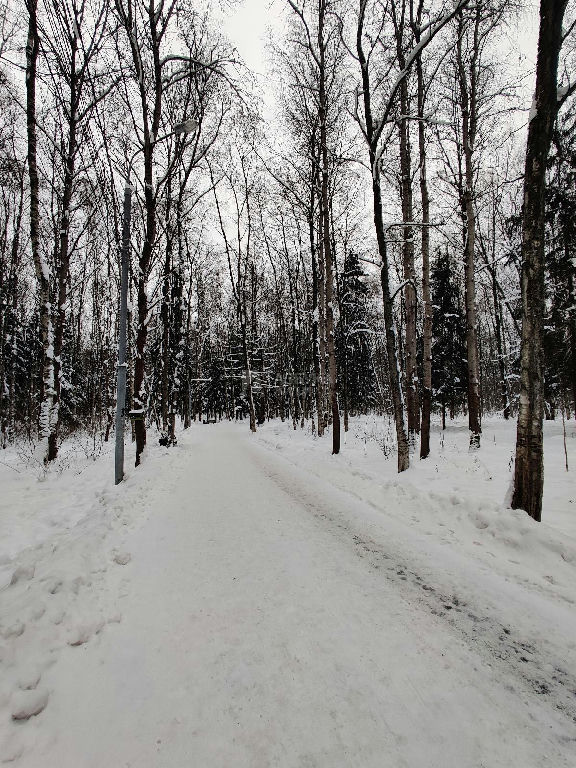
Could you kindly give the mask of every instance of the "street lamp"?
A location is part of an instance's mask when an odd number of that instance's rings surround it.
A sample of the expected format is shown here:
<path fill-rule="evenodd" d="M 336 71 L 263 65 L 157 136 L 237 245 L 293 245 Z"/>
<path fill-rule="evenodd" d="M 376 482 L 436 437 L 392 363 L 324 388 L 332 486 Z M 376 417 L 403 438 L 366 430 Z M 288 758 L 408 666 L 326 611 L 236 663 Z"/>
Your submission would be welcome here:
<path fill-rule="evenodd" d="M 118 356 L 117 375 L 117 393 L 115 435 L 115 485 L 119 484 L 124 479 L 124 420 L 126 413 L 126 392 L 127 370 L 126 357 L 127 335 L 127 316 L 128 274 L 130 250 L 132 193 L 133 189 L 130 179 L 132 164 L 137 154 L 143 150 L 142 146 L 132 156 L 128 164 L 128 173 L 125 184 L 124 193 L 122 229 L 121 268 L 120 303 Z M 181 135 L 195 133 L 200 125 L 193 117 L 173 125 L 173 130 L 152 142 L 152 146 L 173 135 Z"/>
<path fill-rule="evenodd" d="M 193 117 L 188 119 L 174 125 L 173 132 L 176 135 L 180 135 L 184 134 L 195 133 L 198 127 L 198 123 Z"/>

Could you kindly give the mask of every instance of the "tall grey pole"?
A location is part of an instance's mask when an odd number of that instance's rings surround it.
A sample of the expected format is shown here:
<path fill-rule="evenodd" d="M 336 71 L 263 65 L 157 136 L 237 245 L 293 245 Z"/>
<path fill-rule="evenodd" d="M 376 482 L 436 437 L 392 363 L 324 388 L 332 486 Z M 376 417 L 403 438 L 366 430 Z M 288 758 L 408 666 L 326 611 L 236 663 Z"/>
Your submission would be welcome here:
<path fill-rule="evenodd" d="M 127 335 L 127 307 L 128 285 L 128 271 L 130 252 L 130 228 L 132 187 L 128 177 L 124 192 L 121 264 L 120 305 L 119 328 L 118 361 L 117 372 L 117 395 L 115 436 L 115 485 L 119 484 L 123 480 L 124 472 L 124 423 L 126 403 L 126 388 L 127 374 L 126 357 Z"/>

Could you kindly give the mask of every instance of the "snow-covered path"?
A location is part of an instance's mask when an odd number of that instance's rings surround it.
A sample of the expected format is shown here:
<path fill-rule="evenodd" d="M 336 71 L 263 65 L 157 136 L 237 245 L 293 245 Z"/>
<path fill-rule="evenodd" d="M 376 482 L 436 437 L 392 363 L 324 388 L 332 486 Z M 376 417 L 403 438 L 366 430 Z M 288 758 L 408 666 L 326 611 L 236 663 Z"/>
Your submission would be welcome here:
<path fill-rule="evenodd" d="M 148 489 L 146 521 L 119 530 L 117 545 L 132 556 L 128 563 L 111 570 L 95 588 L 120 592 L 121 623 L 112 624 L 86 644 L 68 648 L 42 678 L 52 692 L 49 705 L 38 718 L 36 746 L 26 749 L 16 763 L 23 768 L 350 768 L 498 768 L 573 767 L 576 763 L 576 727 L 564 702 L 541 694 L 502 660 L 497 638 L 511 644 L 497 617 L 476 639 L 451 617 L 459 612 L 470 624 L 477 620 L 472 605 L 463 610 L 456 597 L 449 606 L 437 587 L 406 567 L 406 554 L 359 536 L 355 521 L 360 502 L 343 491 L 331 489 L 262 448 L 232 425 L 215 425 L 184 439 L 170 455 L 170 468 Z"/>

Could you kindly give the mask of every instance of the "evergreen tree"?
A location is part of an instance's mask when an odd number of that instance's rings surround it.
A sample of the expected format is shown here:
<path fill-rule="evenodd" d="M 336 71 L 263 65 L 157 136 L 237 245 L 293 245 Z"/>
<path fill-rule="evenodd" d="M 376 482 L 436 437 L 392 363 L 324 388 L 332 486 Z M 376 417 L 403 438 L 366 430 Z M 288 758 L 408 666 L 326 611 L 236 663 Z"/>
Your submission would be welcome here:
<path fill-rule="evenodd" d="M 560 120 L 554 135 L 549 165 L 550 181 L 546 196 L 547 222 L 549 234 L 549 247 L 546 260 L 546 275 L 547 301 L 543 340 L 545 375 L 545 411 L 548 418 L 553 418 L 558 405 L 571 403 L 576 413 L 576 280 L 575 276 L 576 238 L 576 129 L 573 115 Z"/>
<path fill-rule="evenodd" d="M 440 405 L 442 409 L 444 428 L 446 407 L 449 407 L 451 417 L 465 404 L 467 389 L 466 342 L 466 326 L 458 289 L 455 282 L 448 252 L 439 252 L 432 268 L 431 283 L 433 305 L 432 378 L 433 401 Z"/>
<path fill-rule="evenodd" d="M 365 275 L 357 255 L 352 251 L 346 251 L 344 268 L 339 281 L 339 302 L 340 316 L 336 331 L 336 344 L 338 369 L 341 373 L 341 392 L 344 411 L 345 429 L 347 429 L 349 413 L 365 412 L 376 405 L 376 390 L 370 355 L 367 300 L 368 288 L 364 281 Z"/>

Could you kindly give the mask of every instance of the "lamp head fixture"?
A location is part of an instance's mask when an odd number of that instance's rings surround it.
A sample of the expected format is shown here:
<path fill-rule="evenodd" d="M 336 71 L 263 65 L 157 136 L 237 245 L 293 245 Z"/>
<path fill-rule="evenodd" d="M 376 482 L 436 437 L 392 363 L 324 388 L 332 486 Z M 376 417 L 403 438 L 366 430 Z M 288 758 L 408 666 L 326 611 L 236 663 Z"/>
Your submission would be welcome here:
<path fill-rule="evenodd" d="M 174 125 L 173 132 L 177 135 L 181 135 L 186 134 L 195 133 L 198 128 L 198 121 L 193 118 L 188 119 Z"/>

